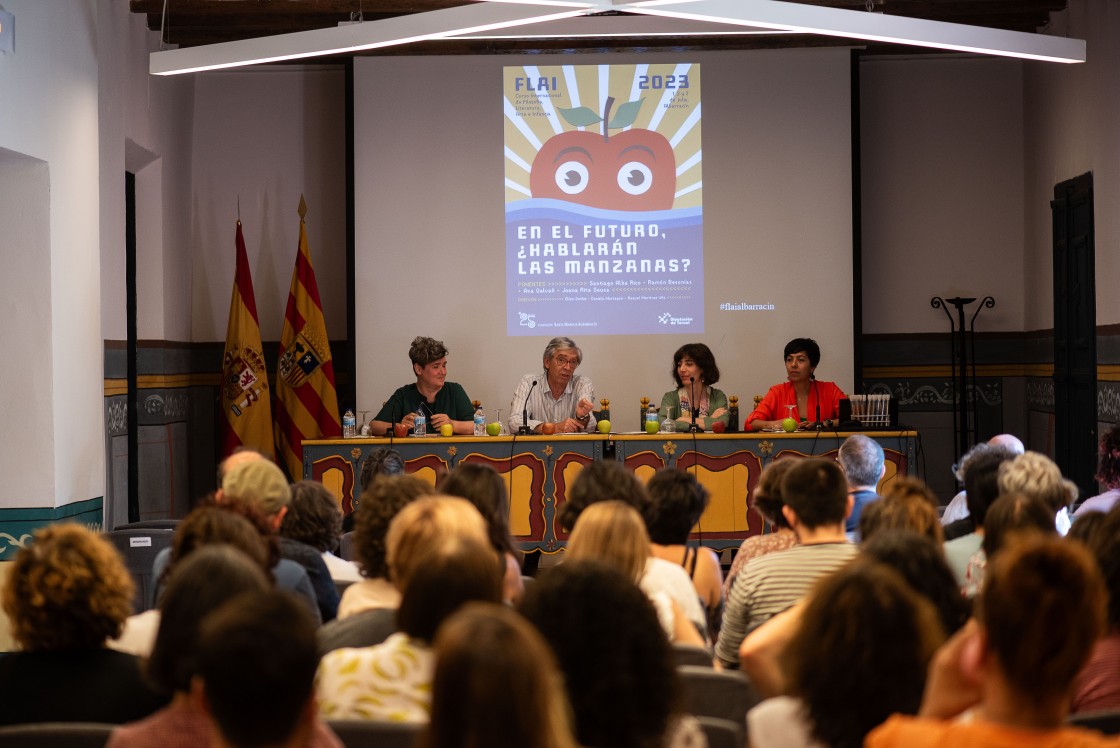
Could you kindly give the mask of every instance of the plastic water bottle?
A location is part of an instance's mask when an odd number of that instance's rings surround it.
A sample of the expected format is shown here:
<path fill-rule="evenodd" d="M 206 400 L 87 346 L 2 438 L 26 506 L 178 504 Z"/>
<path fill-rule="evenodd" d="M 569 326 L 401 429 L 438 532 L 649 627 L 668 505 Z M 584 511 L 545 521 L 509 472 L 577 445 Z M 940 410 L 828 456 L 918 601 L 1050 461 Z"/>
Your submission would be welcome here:
<path fill-rule="evenodd" d="M 474 432 L 475 436 L 486 436 L 486 420 L 481 403 L 476 409 L 473 416 Z"/>
<path fill-rule="evenodd" d="M 421 437 L 426 436 L 427 432 L 427 420 L 421 408 L 415 413 L 414 426 L 414 436 Z"/>
<path fill-rule="evenodd" d="M 648 407 L 645 416 L 645 431 L 648 433 L 656 433 L 659 429 L 657 408 L 651 403 Z M 649 423 L 653 423 L 653 427 L 650 427 Z"/>
<path fill-rule="evenodd" d="M 342 417 L 342 434 L 343 438 L 352 438 L 356 437 L 356 418 L 354 412 L 348 409 Z"/>

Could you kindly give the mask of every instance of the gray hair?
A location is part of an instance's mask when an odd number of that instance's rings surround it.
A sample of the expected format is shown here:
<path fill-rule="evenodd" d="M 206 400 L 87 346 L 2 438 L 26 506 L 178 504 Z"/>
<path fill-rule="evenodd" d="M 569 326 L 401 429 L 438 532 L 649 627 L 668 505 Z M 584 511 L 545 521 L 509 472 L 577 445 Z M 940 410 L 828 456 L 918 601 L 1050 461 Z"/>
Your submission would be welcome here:
<path fill-rule="evenodd" d="M 868 485 L 876 485 L 881 477 L 884 464 L 884 453 L 882 447 L 872 439 L 862 434 L 855 434 L 845 439 L 838 452 L 838 460 L 851 486 Z"/>
<path fill-rule="evenodd" d="M 543 358 L 546 360 L 551 360 L 557 352 L 565 350 L 573 350 L 577 353 L 578 362 L 582 364 L 582 351 L 571 338 L 560 336 L 562 337 L 556 337 L 549 341 L 544 351 Z"/>
<path fill-rule="evenodd" d="M 429 337 L 419 336 L 412 341 L 409 352 L 410 359 L 413 364 L 424 367 L 431 363 L 439 360 L 447 355 L 448 351 L 443 342 Z"/>

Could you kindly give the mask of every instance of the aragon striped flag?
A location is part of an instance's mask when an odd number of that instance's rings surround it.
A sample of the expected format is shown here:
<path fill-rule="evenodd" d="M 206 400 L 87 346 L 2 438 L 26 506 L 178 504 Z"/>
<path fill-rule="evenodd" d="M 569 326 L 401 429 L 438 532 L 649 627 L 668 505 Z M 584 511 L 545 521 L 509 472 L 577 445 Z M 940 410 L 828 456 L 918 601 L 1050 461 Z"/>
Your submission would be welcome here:
<path fill-rule="evenodd" d="M 225 416 L 223 442 L 223 455 L 227 456 L 240 446 L 257 450 L 269 457 L 273 455 L 273 423 L 270 404 L 271 400 L 252 280 L 240 220 L 237 220 L 235 242 L 236 250 L 235 273 L 222 366 L 222 410 Z"/>
<path fill-rule="evenodd" d="M 281 337 L 276 381 L 275 434 L 277 451 L 282 465 L 294 481 L 302 478 L 302 440 L 307 439 L 341 437 L 341 429 L 332 359 L 321 303 L 307 242 L 305 222 L 306 204 L 302 196 L 299 207 L 300 222 L 299 243 Z"/>

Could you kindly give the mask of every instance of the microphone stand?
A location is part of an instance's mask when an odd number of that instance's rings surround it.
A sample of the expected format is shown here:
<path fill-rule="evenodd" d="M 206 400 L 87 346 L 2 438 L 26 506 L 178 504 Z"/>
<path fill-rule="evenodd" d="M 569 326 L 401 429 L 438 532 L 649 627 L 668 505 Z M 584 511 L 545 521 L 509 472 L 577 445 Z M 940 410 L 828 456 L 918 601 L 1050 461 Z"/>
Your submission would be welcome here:
<path fill-rule="evenodd" d="M 694 434 L 703 430 L 697 423 L 696 420 L 699 415 L 699 405 L 695 393 L 695 377 L 690 377 L 690 384 L 691 406 L 690 410 L 691 420 L 689 431 Z"/>
<path fill-rule="evenodd" d="M 813 388 L 816 401 L 816 407 L 814 428 L 818 431 L 821 431 L 823 427 L 820 414 L 821 412 L 819 398 L 819 390 L 817 386 L 817 382 L 814 377 L 812 380 Z"/>
<path fill-rule="evenodd" d="M 534 380 L 532 383 L 523 403 L 523 421 L 517 432 L 517 435 L 531 435 L 533 432 L 528 423 L 528 409 L 527 411 L 528 400 L 533 390 L 538 385 L 538 380 Z"/>

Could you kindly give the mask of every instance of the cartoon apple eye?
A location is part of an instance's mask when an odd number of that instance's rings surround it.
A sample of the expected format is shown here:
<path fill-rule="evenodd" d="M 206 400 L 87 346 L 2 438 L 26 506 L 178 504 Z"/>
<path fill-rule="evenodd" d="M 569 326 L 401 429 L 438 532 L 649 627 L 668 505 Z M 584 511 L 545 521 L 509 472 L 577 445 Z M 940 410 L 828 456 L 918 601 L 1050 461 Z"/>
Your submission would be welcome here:
<path fill-rule="evenodd" d="M 589 173 L 586 165 L 577 161 L 568 161 L 561 164 L 557 169 L 555 175 L 555 183 L 563 193 L 570 195 L 575 195 L 582 192 L 587 188 L 589 181 Z"/>
<path fill-rule="evenodd" d="M 617 179 L 620 189 L 631 195 L 641 195 L 649 191 L 653 183 L 653 175 L 651 169 L 644 163 L 633 161 L 627 163 L 620 168 Z"/>

